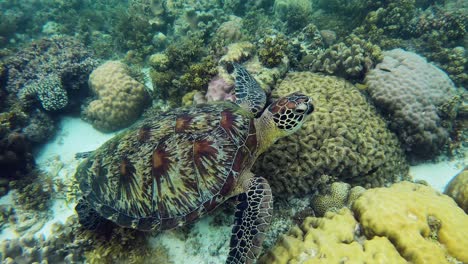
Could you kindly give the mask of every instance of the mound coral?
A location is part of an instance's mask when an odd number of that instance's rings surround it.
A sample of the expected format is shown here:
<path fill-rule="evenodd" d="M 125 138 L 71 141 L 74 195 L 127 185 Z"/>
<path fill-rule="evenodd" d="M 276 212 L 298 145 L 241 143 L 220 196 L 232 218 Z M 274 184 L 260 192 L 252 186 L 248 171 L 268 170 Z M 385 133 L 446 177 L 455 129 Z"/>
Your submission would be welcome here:
<path fill-rule="evenodd" d="M 258 262 L 271 264 L 284 263 L 340 263 L 344 261 L 352 263 L 463 263 L 468 261 L 468 254 L 465 250 L 468 246 L 468 239 L 465 235 L 468 231 L 468 217 L 449 197 L 441 195 L 431 188 L 426 186 L 407 182 L 400 182 L 388 188 L 378 188 L 365 191 L 353 204 L 351 211 L 345 207 L 336 213 L 329 212 L 322 218 L 308 217 L 300 227 L 293 227 L 288 234 L 280 237 L 275 247 L 262 257 Z"/>
<path fill-rule="evenodd" d="M 382 53 L 379 47 L 354 35 L 351 35 L 343 42 L 334 45 L 322 51 L 319 50 L 315 55 L 316 57 L 311 61 L 309 65 L 304 65 L 305 67 L 317 72 L 322 72 L 333 75 L 337 75 L 349 79 L 358 79 L 363 78 L 366 72 L 367 72 L 383 59 Z"/>
<path fill-rule="evenodd" d="M 107 132 L 117 130 L 128 126 L 138 119 L 147 104 L 149 97 L 145 89 L 144 85 L 138 82 L 129 75 L 126 65 L 117 61 L 108 61 L 93 71 L 89 78 L 89 84 L 96 97 L 84 110 L 82 114 L 83 118 L 91 123 L 96 129 Z"/>
<path fill-rule="evenodd" d="M 384 52 L 384 60 L 368 73 L 365 80 L 371 97 L 382 111 L 389 115 L 391 129 L 397 133 L 407 152 L 416 157 L 427 158 L 433 157 L 440 152 L 442 147 L 447 143 L 453 120 L 456 114 L 460 99 L 456 89 L 446 73 L 429 63 L 422 57 L 414 53 L 399 49 L 393 50 Z"/>
<path fill-rule="evenodd" d="M 314 211 L 317 216 L 323 216 L 327 211 L 334 210 L 338 210 L 346 206 L 350 206 L 365 190 L 362 186 L 356 186 L 352 188 L 349 184 L 342 182 L 335 182 L 327 186 L 323 192 L 314 196 L 311 202 Z"/>
<path fill-rule="evenodd" d="M 463 210 L 468 213 L 468 170 L 466 169 L 458 175 L 453 179 L 450 182 L 447 186 L 445 192 L 448 196 L 452 197 Z"/>
<path fill-rule="evenodd" d="M 313 98 L 316 108 L 314 113 L 295 134 L 280 140 L 258 159 L 255 167 L 258 174 L 267 177 L 274 191 L 274 195 L 302 194 L 312 192 L 321 178 L 327 178 L 326 182 L 342 181 L 355 185 L 360 185 L 364 187 L 379 186 L 407 177 L 408 167 L 396 136 L 387 129 L 385 121 L 377 115 L 376 111 L 366 100 L 359 90 L 349 83 L 339 78 L 306 72 L 289 73 L 286 77 L 272 93 L 273 97 L 279 97 L 296 91 L 300 91 Z"/>

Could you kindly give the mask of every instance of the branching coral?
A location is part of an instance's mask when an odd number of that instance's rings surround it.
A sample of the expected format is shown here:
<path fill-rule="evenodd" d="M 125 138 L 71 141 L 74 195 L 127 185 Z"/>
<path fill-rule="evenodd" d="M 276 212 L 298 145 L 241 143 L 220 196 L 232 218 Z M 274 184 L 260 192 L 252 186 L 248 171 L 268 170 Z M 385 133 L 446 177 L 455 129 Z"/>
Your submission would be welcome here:
<path fill-rule="evenodd" d="M 310 19 L 310 15 L 312 12 L 312 6 L 311 1 L 307 0 L 275 0 L 273 8 L 276 17 L 281 21 L 285 23 L 287 27 L 290 31 L 298 30 L 308 24 Z"/>
<path fill-rule="evenodd" d="M 310 65 L 303 65 L 307 68 L 309 68 L 313 71 L 317 71 L 340 76 L 350 79 L 362 79 L 367 71 L 373 68 L 376 64 L 382 60 L 383 56 L 379 47 L 352 34 L 344 42 L 336 44 L 322 51 L 318 50 L 316 53 L 316 58 L 311 61 Z"/>
<path fill-rule="evenodd" d="M 267 36 L 259 41 L 259 48 L 258 52 L 259 58 L 263 65 L 270 67 L 274 67 L 280 64 L 285 56 L 287 56 L 288 50 L 288 42 L 285 35 L 281 34 L 277 34 L 273 35 Z"/>
<path fill-rule="evenodd" d="M 299 90 L 313 98 L 316 108 L 314 112 L 299 131 L 292 135 L 280 140 L 258 159 L 256 165 L 256 172 L 260 175 L 265 175 L 272 186 L 274 195 L 302 194 L 314 191 L 318 180 L 324 175 L 329 175 L 329 183 L 338 180 L 357 185 L 361 185 L 365 187 L 378 186 L 397 181 L 407 176 L 408 167 L 396 136 L 387 129 L 386 122 L 378 116 L 375 110 L 357 88 L 345 81 L 332 76 L 324 76 L 307 72 L 289 73 L 286 77 L 272 93 L 273 97 L 279 97 Z"/>

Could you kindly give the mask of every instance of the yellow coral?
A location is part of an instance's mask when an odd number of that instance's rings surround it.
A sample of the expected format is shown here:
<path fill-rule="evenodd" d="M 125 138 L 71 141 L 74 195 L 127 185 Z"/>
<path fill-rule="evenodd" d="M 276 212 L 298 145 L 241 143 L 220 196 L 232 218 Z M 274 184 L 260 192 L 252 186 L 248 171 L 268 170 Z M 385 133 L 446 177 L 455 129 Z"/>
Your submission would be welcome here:
<path fill-rule="evenodd" d="M 190 106 L 194 104 L 194 97 L 195 95 L 200 93 L 201 92 L 197 90 L 193 90 L 185 94 L 182 98 L 182 105 L 185 106 Z"/>
<path fill-rule="evenodd" d="M 323 218 L 308 217 L 300 227 L 293 227 L 287 235 L 283 235 L 272 249 L 259 259 L 259 263 L 277 264 L 282 263 L 292 264 L 297 263 L 406 263 L 466 263 L 468 259 L 468 236 L 468 217 L 449 197 L 440 194 L 431 188 L 426 186 L 407 182 L 400 182 L 388 188 L 379 188 L 367 190 L 353 203 L 352 212 L 346 207 L 337 212 L 327 212 Z"/>
<path fill-rule="evenodd" d="M 319 216 L 323 216 L 327 211 L 334 210 L 338 210 L 345 206 L 349 206 L 366 190 L 360 186 L 356 186 L 352 188 L 349 184 L 342 182 L 333 182 L 329 187 L 324 194 L 318 194 L 313 198 L 311 203 L 315 213 Z"/>
<path fill-rule="evenodd" d="M 430 187 L 406 182 L 401 182 L 389 188 L 380 188 L 367 191 L 353 203 L 353 210 L 361 224 L 367 237 L 378 236 L 384 236 L 390 239 L 405 259 L 414 263 L 448 263 L 447 254 L 452 256 L 463 262 L 468 262 L 468 226 L 468 216 L 447 196 L 438 193 Z"/>
<path fill-rule="evenodd" d="M 355 237 L 355 231 L 358 224 L 349 209 L 344 208 L 336 213 L 328 212 L 324 218 L 320 218 L 310 217 L 306 218 L 300 228 L 296 227 L 291 230 L 288 235 L 281 237 L 274 248 L 260 258 L 259 264 L 281 264 L 286 263 L 290 264 L 303 263 L 311 264 L 318 263 L 388 263 L 397 264 L 406 262 L 387 238 L 383 237 L 375 237 L 360 243 Z"/>
<path fill-rule="evenodd" d="M 457 203 L 464 211 L 468 213 L 468 170 L 465 169 L 464 171 L 451 180 L 447 187 L 445 191 L 445 193 L 454 199 Z"/>
<path fill-rule="evenodd" d="M 239 42 L 233 43 L 227 46 L 227 53 L 223 56 L 221 57 L 220 62 L 220 63 L 224 63 L 239 62 L 246 59 L 251 57 L 253 54 L 255 46 L 251 43 L 246 41 L 243 41 Z"/>
<path fill-rule="evenodd" d="M 84 118 L 90 122 L 96 129 L 107 132 L 117 130 L 126 127 L 135 121 L 141 114 L 149 98 L 144 86 L 131 77 L 125 64 L 117 61 L 109 61 L 94 70 L 89 77 L 89 84 L 91 89 L 97 98 L 89 104 L 83 112 Z"/>

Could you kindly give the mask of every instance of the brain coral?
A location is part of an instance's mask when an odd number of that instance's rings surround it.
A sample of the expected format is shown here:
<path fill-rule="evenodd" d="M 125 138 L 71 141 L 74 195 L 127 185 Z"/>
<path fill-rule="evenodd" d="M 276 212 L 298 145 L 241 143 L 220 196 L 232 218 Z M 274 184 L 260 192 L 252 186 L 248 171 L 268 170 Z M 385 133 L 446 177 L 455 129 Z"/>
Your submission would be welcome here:
<path fill-rule="evenodd" d="M 375 110 L 357 88 L 344 80 L 330 76 L 325 76 L 308 72 L 297 72 L 288 74 L 272 94 L 275 98 L 296 91 L 300 91 L 312 97 L 316 108 L 314 113 L 309 118 L 298 132 L 280 140 L 258 159 L 256 166 L 257 173 L 267 177 L 276 195 L 299 194 L 310 192 L 314 189 L 317 182 L 324 177 L 331 181 L 341 181 L 366 187 L 375 186 L 381 186 L 389 182 L 394 182 L 407 175 L 408 167 L 396 136 L 386 128 L 385 121 L 376 114 Z"/>
<path fill-rule="evenodd" d="M 466 169 L 458 175 L 450 181 L 450 182 L 446 188 L 445 193 L 454 199 L 457 203 L 464 211 L 468 213 L 468 169 Z"/>
<path fill-rule="evenodd" d="M 262 257 L 259 262 L 271 264 L 282 263 L 345 263 L 372 263 L 466 263 L 468 259 L 468 236 L 468 216 L 448 197 L 439 193 L 427 186 L 406 182 L 400 182 L 388 188 L 378 188 L 365 191 L 353 204 L 351 211 L 345 208 L 336 213 L 328 212 L 324 218 L 307 217 L 301 227 L 293 227 L 288 234 L 281 236 L 275 247 Z"/>
<path fill-rule="evenodd" d="M 366 82 L 369 93 L 376 105 L 389 115 L 391 129 L 396 132 L 407 151 L 415 157 L 430 158 L 439 152 L 448 139 L 452 121 L 456 115 L 458 97 L 456 89 L 446 73 L 429 63 L 422 57 L 416 54 L 399 49 L 384 51 L 384 60 L 366 75 Z"/>
<path fill-rule="evenodd" d="M 89 84 L 93 92 L 96 96 L 95 100 L 91 101 L 89 105 L 84 109 L 83 114 L 84 119 L 92 123 L 96 129 L 107 132 L 116 130 L 127 127 L 135 121 L 141 114 L 149 98 L 145 89 L 144 85 L 138 82 L 129 75 L 126 65 L 117 61 L 109 61 L 100 66 L 93 71 L 89 78 Z"/>

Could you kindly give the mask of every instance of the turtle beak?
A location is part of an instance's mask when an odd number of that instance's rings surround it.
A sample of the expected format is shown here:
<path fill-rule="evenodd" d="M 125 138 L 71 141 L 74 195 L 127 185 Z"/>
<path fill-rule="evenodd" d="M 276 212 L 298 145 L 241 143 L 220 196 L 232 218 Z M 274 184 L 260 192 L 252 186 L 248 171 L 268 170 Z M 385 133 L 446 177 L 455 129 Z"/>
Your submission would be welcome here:
<path fill-rule="evenodd" d="M 308 104 L 307 102 L 308 108 L 306 111 L 307 116 L 308 115 L 312 113 L 314 110 L 314 105 L 312 104 L 312 100 L 309 100 Z"/>

